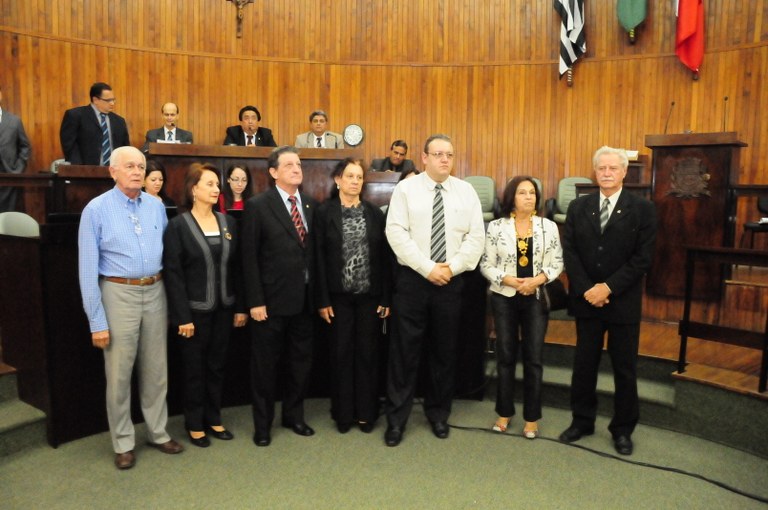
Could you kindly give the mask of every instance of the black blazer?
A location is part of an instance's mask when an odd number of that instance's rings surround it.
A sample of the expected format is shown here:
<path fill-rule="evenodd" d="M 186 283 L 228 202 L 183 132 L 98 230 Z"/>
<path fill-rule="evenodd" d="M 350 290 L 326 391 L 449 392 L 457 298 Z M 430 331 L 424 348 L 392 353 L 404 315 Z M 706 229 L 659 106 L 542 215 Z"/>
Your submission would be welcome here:
<path fill-rule="evenodd" d="M 616 323 L 636 323 L 641 319 L 643 277 L 651 266 L 657 226 L 655 206 L 649 201 L 624 189 L 621 193 L 604 231 L 600 233 L 599 214 L 599 192 L 575 199 L 569 206 L 562 241 L 565 266 L 570 288 L 569 299 L 571 313 L 577 317 L 593 317 Z M 593 307 L 583 298 L 583 294 L 595 284 L 605 282 L 612 291 L 608 304 L 600 308 Z"/>
<path fill-rule="evenodd" d="M 226 135 L 223 145 L 232 145 L 245 146 L 245 135 L 241 126 L 237 125 L 235 126 L 231 126 L 226 129 Z M 255 146 L 267 146 L 276 147 L 277 145 L 273 137 L 271 130 L 263 127 L 259 127 L 256 132 Z"/>
<path fill-rule="evenodd" d="M 409 159 L 405 159 L 398 169 L 393 167 L 389 158 L 378 158 L 373 160 L 371 167 L 371 171 L 390 171 L 405 172 L 409 170 L 415 170 L 415 166 L 412 160 Z"/>
<path fill-rule="evenodd" d="M 145 136 L 145 142 L 142 149 L 145 153 L 149 147 L 149 143 L 161 141 L 165 141 L 165 132 L 164 127 L 160 127 L 160 128 L 148 130 Z M 193 134 L 189 131 L 178 128 L 176 128 L 175 137 L 176 141 L 180 143 L 193 143 Z"/>
<path fill-rule="evenodd" d="M 342 275 L 343 265 L 343 235 L 340 199 L 333 196 L 318 207 L 315 223 L 316 268 L 316 304 L 318 308 L 331 307 L 330 293 L 343 293 Z M 362 201 L 369 250 L 371 278 L 370 295 L 380 296 L 380 305 L 389 307 L 391 298 L 391 262 L 388 256 L 388 245 L 384 234 L 385 216 L 379 208 L 366 201 Z"/>
<path fill-rule="evenodd" d="M 202 231 L 189 211 L 173 218 L 169 223 L 164 235 L 163 272 L 171 324 L 175 326 L 192 323 L 192 312 L 210 312 L 220 308 L 235 307 L 237 311 L 244 313 L 244 306 L 241 298 L 241 279 L 237 226 L 234 218 L 215 212 L 221 235 L 222 247 L 221 261 L 217 269 L 214 265 L 209 246 Z M 217 270 L 221 276 L 217 286 Z"/>
<path fill-rule="evenodd" d="M 305 298 L 311 300 L 314 281 L 314 211 L 317 203 L 307 195 L 300 193 L 303 210 L 307 225 L 307 236 L 302 244 L 287 208 L 274 186 L 266 191 L 247 200 L 242 215 L 242 254 L 245 291 L 245 304 L 248 309 L 259 306 L 266 306 L 268 315 L 287 316 L 296 315 L 304 309 Z"/>
<path fill-rule="evenodd" d="M 65 160 L 73 164 L 99 165 L 101 157 L 101 147 L 102 133 L 99 121 L 91 105 L 83 106 L 70 109 L 65 112 L 60 129 L 60 140 Z M 112 149 L 130 145 L 129 136 L 125 119 L 114 113 L 108 114 L 111 133 Z"/>

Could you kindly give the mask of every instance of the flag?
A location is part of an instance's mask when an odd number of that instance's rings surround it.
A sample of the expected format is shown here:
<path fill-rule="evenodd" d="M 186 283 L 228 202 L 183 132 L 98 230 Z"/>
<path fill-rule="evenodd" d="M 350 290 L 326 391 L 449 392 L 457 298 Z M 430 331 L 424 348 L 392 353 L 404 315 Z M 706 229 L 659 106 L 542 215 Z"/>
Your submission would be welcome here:
<path fill-rule="evenodd" d="M 698 73 L 699 68 L 703 60 L 704 50 L 704 9 L 702 0 L 678 0 L 677 9 L 676 53 L 681 62 L 694 72 Z"/>
<path fill-rule="evenodd" d="M 586 52 L 586 42 L 584 30 L 584 0 L 554 0 L 554 8 L 561 17 L 559 72 L 561 78 L 580 56 Z"/>
<path fill-rule="evenodd" d="M 647 11 L 647 0 L 617 0 L 617 13 L 619 21 L 623 28 L 629 32 L 645 20 Z"/>

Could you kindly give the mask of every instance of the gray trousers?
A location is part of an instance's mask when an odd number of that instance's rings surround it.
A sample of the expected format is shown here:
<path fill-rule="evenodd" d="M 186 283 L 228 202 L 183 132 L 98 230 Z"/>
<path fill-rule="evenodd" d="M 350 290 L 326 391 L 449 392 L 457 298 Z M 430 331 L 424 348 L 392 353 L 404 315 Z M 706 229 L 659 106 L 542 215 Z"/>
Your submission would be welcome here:
<path fill-rule="evenodd" d="M 101 280 L 100 286 L 110 334 L 110 344 L 104 351 L 106 382 L 106 399 L 109 427 L 115 453 L 122 453 L 133 450 L 135 445 L 134 426 L 131 420 L 131 379 L 134 365 L 137 364 L 141 408 L 147 428 L 148 440 L 153 443 L 161 444 L 170 440 L 166 427 L 168 413 L 166 400 L 167 384 L 167 307 L 165 291 L 162 281 L 148 286 L 137 286 L 114 283 Z"/>

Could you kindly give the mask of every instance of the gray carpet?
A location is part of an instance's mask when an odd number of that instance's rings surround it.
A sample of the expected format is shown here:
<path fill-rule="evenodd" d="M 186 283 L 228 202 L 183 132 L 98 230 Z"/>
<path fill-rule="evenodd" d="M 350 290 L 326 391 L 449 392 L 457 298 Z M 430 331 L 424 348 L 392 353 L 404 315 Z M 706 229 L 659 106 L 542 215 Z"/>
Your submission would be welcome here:
<path fill-rule="evenodd" d="M 225 423 L 236 435 L 234 442 L 215 441 L 208 450 L 188 446 L 182 455 L 168 456 L 144 446 L 137 447 L 137 466 L 122 473 L 114 468 L 108 434 L 101 434 L 60 446 L 57 450 L 42 446 L 0 459 L 0 507 L 5 509 L 58 508 L 223 508 L 364 509 L 608 508 L 641 509 L 676 508 L 739 509 L 766 508 L 766 505 L 695 478 L 623 462 L 614 458 L 606 418 L 598 418 L 596 434 L 576 443 L 609 455 L 603 456 L 553 440 L 571 421 L 567 411 L 545 407 L 541 428 L 544 437 L 531 441 L 518 436 L 523 422 L 513 419 L 513 434 L 502 435 L 485 431 L 494 421 L 493 402 L 456 401 L 451 425 L 482 428 L 476 431 L 453 428 L 447 441 L 433 437 L 420 408 L 416 407 L 400 447 L 388 448 L 383 445 L 383 419 L 369 436 L 355 429 L 344 435 L 337 433 L 328 415 L 328 400 L 307 401 L 307 420 L 318 432 L 313 438 L 302 438 L 281 427 L 274 430 L 272 446 L 258 449 L 251 441 L 252 429 L 249 406 L 224 410 Z M 768 499 L 768 461 L 738 450 L 673 432 L 640 426 L 634 435 L 636 450 L 630 461 L 688 470 Z M 169 429 L 176 438 L 183 438 L 182 417 L 173 417 Z"/>

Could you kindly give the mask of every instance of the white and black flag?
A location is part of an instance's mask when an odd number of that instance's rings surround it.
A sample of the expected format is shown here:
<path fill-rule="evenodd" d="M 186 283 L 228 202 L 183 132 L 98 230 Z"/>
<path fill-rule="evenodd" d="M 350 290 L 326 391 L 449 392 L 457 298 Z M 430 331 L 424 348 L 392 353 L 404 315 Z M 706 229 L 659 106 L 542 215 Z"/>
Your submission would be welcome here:
<path fill-rule="evenodd" d="M 584 0 L 554 0 L 554 8 L 561 17 L 559 72 L 561 78 L 573 65 L 579 57 L 586 52 L 586 40 L 584 30 Z"/>

